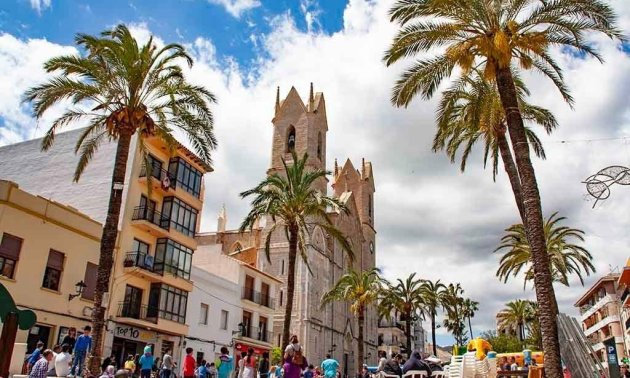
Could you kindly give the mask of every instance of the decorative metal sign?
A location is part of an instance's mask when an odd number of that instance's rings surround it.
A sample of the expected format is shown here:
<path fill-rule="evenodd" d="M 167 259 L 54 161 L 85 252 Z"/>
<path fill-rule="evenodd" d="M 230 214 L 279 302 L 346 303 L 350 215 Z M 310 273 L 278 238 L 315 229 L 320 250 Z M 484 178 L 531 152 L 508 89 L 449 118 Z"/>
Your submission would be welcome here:
<path fill-rule="evenodd" d="M 609 166 L 590 176 L 584 181 L 589 194 L 596 199 L 593 208 L 594 208 L 598 201 L 606 199 L 610 197 L 610 188 L 613 184 L 626 185 L 630 185 L 630 168 L 619 166 Z"/>

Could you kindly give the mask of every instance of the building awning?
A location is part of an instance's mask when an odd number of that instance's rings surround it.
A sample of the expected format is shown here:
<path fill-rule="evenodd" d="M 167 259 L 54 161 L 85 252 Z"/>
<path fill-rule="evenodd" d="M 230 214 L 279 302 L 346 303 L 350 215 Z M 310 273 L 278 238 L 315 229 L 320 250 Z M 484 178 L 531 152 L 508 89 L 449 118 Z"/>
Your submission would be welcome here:
<path fill-rule="evenodd" d="M 270 348 L 268 347 L 264 347 L 259 345 L 255 345 L 242 342 L 237 342 L 234 347 L 235 351 L 246 352 L 247 352 L 250 347 L 254 349 L 254 354 L 257 355 L 262 355 L 263 352 L 269 352 Z"/>

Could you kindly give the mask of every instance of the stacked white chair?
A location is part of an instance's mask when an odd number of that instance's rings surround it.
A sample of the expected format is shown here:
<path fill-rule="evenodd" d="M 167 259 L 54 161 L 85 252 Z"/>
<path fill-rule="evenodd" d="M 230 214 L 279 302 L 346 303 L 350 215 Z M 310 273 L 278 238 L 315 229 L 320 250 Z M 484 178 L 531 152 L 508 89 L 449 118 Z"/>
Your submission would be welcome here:
<path fill-rule="evenodd" d="M 497 362 L 496 357 L 491 358 L 489 357 L 487 358 L 486 358 L 488 365 L 488 378 L 496 378 L 497 374 Z"/>
<path fill-rule="evenodd" d="M 409 371 L 403 375 L 403 378 L 426 378 L 428 377 L 428 373 L 425 371 L 413 370 L 411 370 Z"/>
<path fill-rule="evenodd" d="M 468 352 L 463 355 L 461 374 L 461 378 L 476 378 L 476 374 L 477 366 L 476 356 L 475 352 Z"/>
<path fill-rule="evenodd" d="M 444 378 L 448 377 L 448 372 L 446 371 L 435 371 L 431 373 L 431 377 L 434 378 Z"/>
<path fill-rule="evenodd" d="M 463 377 L 462 373 L 463 363 L 463 356 L 452 356 L 450 365 L 448 367 L 448 378 L 461 378 Z"/>

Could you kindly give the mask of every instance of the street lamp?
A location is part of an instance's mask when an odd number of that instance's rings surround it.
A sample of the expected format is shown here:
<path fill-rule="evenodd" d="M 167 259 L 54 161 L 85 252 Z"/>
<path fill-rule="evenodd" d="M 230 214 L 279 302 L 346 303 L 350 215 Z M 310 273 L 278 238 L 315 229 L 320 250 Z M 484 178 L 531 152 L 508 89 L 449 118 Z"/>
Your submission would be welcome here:
<path fill-rule="evenodd" d="M 76 294 L 69 294 L 68 300 L 70 301 L 76 297 L 80 296 L 83 292 L 87 285 L 81 280 L 75 284 L 75 288 Z"/>

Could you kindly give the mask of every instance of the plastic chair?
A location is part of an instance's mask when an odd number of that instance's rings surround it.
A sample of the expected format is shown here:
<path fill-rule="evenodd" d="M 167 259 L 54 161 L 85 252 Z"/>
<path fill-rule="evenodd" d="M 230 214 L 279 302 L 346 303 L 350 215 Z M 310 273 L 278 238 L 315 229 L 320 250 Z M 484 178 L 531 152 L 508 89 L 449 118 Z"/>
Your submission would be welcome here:
<path fill-rule="evenodd" d="M 428 373 L 425 371 L 415 370 L 411 370 L 409 371 L 403 375 L 403 378 L 424 378 L 428 377 Z"/>
<path fill-rule="evenodd" d="M 445 378 L 447 376 L 447 372 L 443 371 L 435 371 L 431 373 L 431 377 L 440 378 Z"/>

